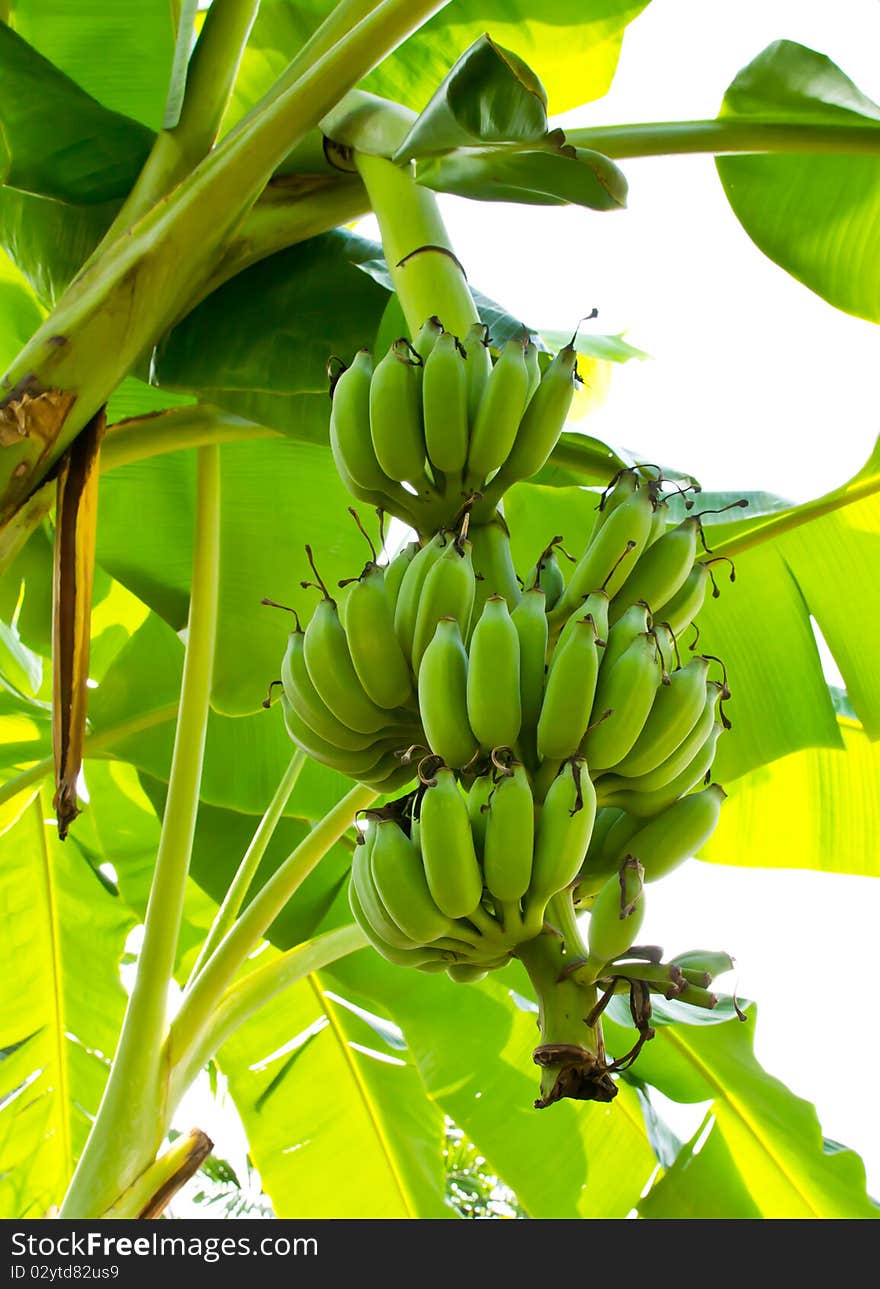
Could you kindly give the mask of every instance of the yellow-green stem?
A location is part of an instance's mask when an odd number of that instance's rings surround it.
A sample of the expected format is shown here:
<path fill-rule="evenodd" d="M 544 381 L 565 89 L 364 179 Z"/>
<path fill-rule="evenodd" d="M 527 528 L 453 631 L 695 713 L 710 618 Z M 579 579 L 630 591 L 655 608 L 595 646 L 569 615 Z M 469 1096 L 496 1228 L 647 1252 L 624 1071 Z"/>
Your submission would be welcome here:
<path fill-rule="evenodd" d="M 305 763 L 307 754 L 297 748 L 256 831 L 213 921 L 190 974 L 187 987 L 191 986 L 201 970 L 238 916 L 260 862 L 272 837 Z"/>
<path fill-rule="evenodd" d="M 434 195 L 414 182 L 410 164 L 400 167 L 386 158 L 357 152 L 353 160 L 363 181 L 378 221 L 387 264 L 412 338 L 416 336 L 424 322 L 433 315 L 439 316 L 446 330 L 463 337 L 471 324 L 479 319 L 462 267 L 455 256 Z"/>
<path fill-rule="evenodd" d="M 155 1155 L 166 1129 L 168 1003 L 197 813 L 207 723 L 217 617 L 220 514 L 219 449 L 210 447 L 198 450 L 196 517 L 189 623 L 178 720 L 168 792 L 152 886 L 145 919 L 145 932 L 135 983 L 125 1015 L 119 1043 L 99 1111 L 61 1209 L 63 1218 L 100 1216 L 133 1181 Z"/>

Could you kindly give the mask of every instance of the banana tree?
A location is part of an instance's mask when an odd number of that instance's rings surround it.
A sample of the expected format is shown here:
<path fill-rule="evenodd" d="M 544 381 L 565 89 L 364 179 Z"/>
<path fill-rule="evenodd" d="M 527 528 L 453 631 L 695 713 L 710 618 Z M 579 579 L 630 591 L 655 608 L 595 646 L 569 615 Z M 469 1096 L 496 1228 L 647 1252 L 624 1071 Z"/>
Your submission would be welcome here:
<path fill-rule="evenodd" d="M 613 1073 L 613 1106 L 569 1101 L 535 1112 L 535 981 L 548 966 L 524 955 L 468 984 L 384 961 L 352 918 L 348 890 L 359 815 L 394 794 L 295 749 L 266 690 L 278 674 L 288 626 L 262 599 L 314 614 L 306 546 L 329 587 L 358 573 L 366 551 L 329 438 L 328 362 L 416 337 L 431 314 L 457 335 L 482 325 L 496 348 L 530 328 L 463 274 L 435 195 L 613 211 L 625 203 L 628 158 L 710 152 L 735 213 L 760 250 L 838 308 L 877 321 L 879 110 L 824 56 L 784 40 L 757 55 L 728 88 L 717 120 L 558 130 L 547 116 L 602 97 L 612 83 L 625 27 L 647 6 L 637 0 L 553 0 L 537 22 L 519 2 L 478 6 L 469 0 L 232 0 L 112 9 L 96 0 L 0 2 L 2 177 L 0 192 L 0 561 L 0 678 L 4 1016 L 0 1041 L 0 1195 L 5 1216 L 152 1217 L 211 1149 L 203 1133 L 168 1137 L 180 1101 L 206 1065 L 224 1072 L 274 1212 L 286 1216 L 451 1217 L 442 1152 L 450 1119 L 532 1217 L 876 1217 L 859 1157 L 824 1140 L 815 1111 L 759 1065 L 753 1050 L 755 1004 L 733 998 L 705 1011 L 654 998 L 652 1040 Z M 800 507 L 763 494 L 703 496 L 705 535 L 719 571 L 735 560 L 736 583 L 700 610 L 701 650 L 724 658 L 738 718 L 719 746 L 715 767 L 731 798 L 702 859 L 876 875 L 876 796 L 880 690 L 873 654 L 880 456 L 847 484 Z M 502 501 L 516 567 L 523 575 L 556 532 L 579 551 L 595 526 L 597 500 L 633 458 L 574 428 L 512 485 Z M 572 339 L 582 376 L 633 355 L 619 338 L 583 334 Z M 697 1133 L 682 1143 L 664 1123 L 652 1091 L 682 1103 L 712 1103 Z M 602 1019 L 609 1052 L 633 1049 L 632 1017 L 613 1000 Z M 847 684 L 836 703 L 823 674 L 809 620 L 816 618 Z M 671 518 L 687 516 L 688 461 L 666 463 Z M 405 492 L 392 498 L 403 521 L 426 536 L 437 516 Z M 780 796 L 801 804 L 798 846 L 773 823 Z M 374 211 L 382 244 L 353 233 L 351 223 Z M 135 975 L 128 997 L 119 976 L 141 927 Z"/>

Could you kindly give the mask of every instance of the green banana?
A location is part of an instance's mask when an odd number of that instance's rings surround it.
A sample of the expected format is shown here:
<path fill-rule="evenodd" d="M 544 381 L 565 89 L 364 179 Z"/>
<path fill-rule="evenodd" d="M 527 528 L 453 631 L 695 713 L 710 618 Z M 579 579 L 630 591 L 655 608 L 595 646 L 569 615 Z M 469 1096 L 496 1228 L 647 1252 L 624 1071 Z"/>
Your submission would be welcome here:
<path fill-rule="evenodd" d="M 424 365 L 433 350 L 436 342 L 444 330 L 441 320 L 435 316 L 431 316 L 425 322 L 421 328 L 415 341 L 414 347 Z"/>
<path fill-rule="evenodd" d="M 401 580 L 394 613 L 394 628 L 405 657 L 411 657 L 422 588 L 428 573 L 436 561 L 442 557 L 452 539 L 445 531 L 441 531 L 417 551 L 406 567 Z"/>
<path fill-rule="evenodd" d="M 545 608 L 548 613 L 554 608 L 564 590 L 565 582 L 558 560 L 556 547 L 561 539 L 557 538 L 543 551 L 537 562 L 529 571 L 523 584 L 527 589 L 540 588 L 545 594 Z"/>
<path fill-rule="evenodd" d="M 600 787 L 603 796 L 616 791 L 633 791 L 641 793 L 652 793 L 664 788 L 686 770 L 702 750 L 716 724 L 716 711 L 725 689 L 718 682 L 709 681 L 705 687 L 703 707 L 699 717 L 686 737 L 666 759 L 655 768 L 638 776 L 626 776 L 616 774 L 602 777 Z"/>
<path fill-rule="evenodd" d="M 657 620 L 666 624 L 677 637 L 687 628 L 703 607 L 710 578 L 709 570 L 704 563 L 697 561 L 680 588 L 673 596 L 660 605 L 656 612 Z"/>
<path fill-rule="evenodd" d="M 540 384 L 541 374 L 538 349 L 530 336 L 524 348 L 524 355 L 528 378 L 526 405 L 528 404 Z"/>
<path fill-rule="evenodd" d="M 383 569 L 370 561 L 359 580 L 353 586 L 346 600 L 344 614 L 344 627 L 354 669 L 368 697 L 382 709 L 395 709 L 406 703 L 412 695 L 412 679 L 409 667 L 394 631 L 393 612 L 385 590 Z"/>
<path fill-rule="evenodd" d="M 720 785 L 713 784 L 704 790 L 680 798 L 634 833 L 626 843 L 626 852 L 637 857 L 644 869 L 644 881 L 649 882 L 659 880 L 690 858 L 703 846 L 715 830 L 726 794 Z"/>
<path fill-rule="evenodd" d="M 281 677 L 284 693 L 302 721 L 326 743 L 347 751 L 362 751 L 373 746 L 376 740 L 375 733 L 362 733 L 354 731 L 337 719 L 319 696 L 307 672 L 303 648 L 304 634 L 300 628 L 289 633 L 287 648 L 281 666 Z"/>
<path fill-rule="evenodd" d="M 645 907 L 643 893 L 644 872 L 641 863 L 629 855 L 623 862 L 618 873 L 606 881 L 591 909 L 588 936 L 589 959 L 587 969 L 598 974 L 606 963 L 620 957 L 630 949 L 637 937 L 643 921 Z"/>
<path fill-rule="evenodd" d="M 439 768 L 432 783 L 427 785 L 421 800 L 420 815 L 420 843 L 425 875 L 434 901 L 438 908 L 451 919 L 466 918 L 477 910 L 482 898 L 483 882 L 479 863 L 475 851 L 466 802 L 451 769 Z"/>
<path fill-rule="evenodd" d="M 378 838 L 378 825 L 374 820 L 369 819 L 364 842 L 355 846 L 351 869 L 351 881 L 354 886 L 360 906 L 373 929 L 384 941 L 398 949 L 411 949 L 419 947 L 419 942 L 411 936 L 406 935 L 390 915 L 376 887 L 372 872 L 372 857 Z"/>
<path fill-rule="evenodd" d="M 489 970 L 484 966 L 479 964 L 463 962 L 450 964 L 446 969 L 446 973 L 452 981 L 459 983 L 475 983 L 485 978 Z"/>
<path fill-rule="evenodd" d="M 661 676 L 659 657 L 653 636 L 640 633 L 611 668 L 601 667 L 596 688 L 592 715 L 593 725 L 583 740 L 582 749 L 587 758 L 593 776 L 618 764 L 634 745 L 648 717 Z"/>
<path fill-rule="evenodd" d="M 694 565 L 701 522 L 697 517 L 689 517 L 670 530 L 643 553 L 637 564 L 618 588 L 612 602 L 610 618 L 612 624 L 633 602 L 644 601 L 654 610 L 671 599 L 684 584 Z"/>
<path fill-rule="evenodd" d="M 414 541 L 406 544 L 384 568 L 384 584 L 393 618 L 403 578 L 410 564 L 420 548 L 418 542 Z"/>
<path fill-rule="evenodd" d="M 500 747 L 514 747 L 518 739 L 522 718 L 520 686 L 520 650 L 519 635 L 503 596 L 493 595 L 487 599 L 470 641 L 467 680 L 467 709 L 470 728 L 482 747 L 489 749 Z"/>
<path fill-rule="evenodd" d="M 521 715 L 520 739 L 527 763 L 534 765 L 537 756 L 536 732 L 543 700 L 548 639 L 548 629 L 545 608 L 545 595 L 539 586 L 525 592 L 511 615 L 519 640 L 519 680 Z"/>
<path fill-rule="evenodd" d="M 632 749 L 615 767 L 615 774 L 635 778 L 654 770 L 670 757 L 683 742 L 697 723 L 705 708 L 709 659 L 697 655 L 686 666 L 671 672 L 669 684 L 659 686 L 644 726 Z"/>
<path fill-rule="evenodd" d="M 417 676 L 423 653 L 434 636 L 437 624 L 441 618 L 453 617 L 459 624 L 463 638 L 467 638 L 475 595 L 475 580 L 470 542 L 457 540 L 449 542 L 442 555 L 428 571 L 420 592 L 411 654 L 413 670 Z"/>
<path fill-rule="evenodd" d="M 333 389 L 330 422 L 330 445 L 337 468 L 361 488 L 377 493 L 393 490 L 394 482 L 383 470 L 375 454 L 370 433 L 369 407 L 371 380 L 373 365 L 369 350 L 360 350 L 349 367 L 340 375 Z"/>
<path fill-rule="evenodd" d="M 666 533 L 669 510 L 668 501 L 655 493 L 654 498 L 654 513 L 651 528 L 646 545 L 646 550 Z"/>
<path fill-rule="evenodd" d="M 562 647 L 574 630 L 577 623 L 590 616 L 595 624 L 598 639 L 603 642 L 603 662 L 607 651 L 607 618 L 609 601 L 606 593 L 598 590 L 586 597 L 578 609 L 574 610 L 563 624 L 550 655 L 548 666 L 548 676 L 554 665 L 554 661 Z M 552 635 L 548 619 L 548 636 Z"/>
<path fill-rule="evenodd" d="M 557 646 L 549 669 L 537 726 L 537 754 L 542 761 L 560 760 L 574 755 L 580 746 L 589 726 L 600 669 L 598 639 L 594 619 L 589 615 L 576 621 L 571 633 Z"/>
<path fill-rule="evenodd" d="M 607 641 L 602 660 L 603 669 L 607 672 L 615 665 L 634 641 L 641 635 L 652 632 L 652 618 L 646 604 L 632 604 L 607 632 Z"/>
<path fill-rule="evenodd" d="M 648 487 L 639 487 L 615 507 L 596 528 L 584 553 L 572 572 L 565 589 L 551 615 L 551 626 L 571 613 L 588 594 L 601 588 L 606 590 L 609 596 L 615 597 L 625 583 L 645 548 L 652 522 L 653 506 Z M 626 601 L 627 606 L 643 596 L 631 596 Z"/>
<path fill-rule="evenodd" d="M 471 325 L 463 340 L 463 346 L 466 357 L 466 363 L 468 394 L 468 419 L 470 428 L 474 425 L 481 400 L 492 369 L 492 363 L 489 351 L 489 329 L 482 323 L 478 322 Z"/>
<path fill-rule="evenodd" d="M 467 798 L 468 811 L 475 848 L 479 858 L 483 857 L 486 830 L 488 809 L 484 810 L 494 789 L 494 783 L 491 773 L 484 773 L 476 778 L 468 791 Z"/>
<path fill-rule="evenodd" d="M 384 940 L 376 931 L 369 920 L 361 904 L 353 880 L 348 886 L 348 897 L 352 915 L 371 944 L 383 958 L 396 965 L 429 969 L 433 967 L 438 970 L 444 970 L 455 961 L 455 953 L 428 947 L 419 947 L 412 949 L 404 949 L 398 948 Z"/>
<path fill-rule="evenodd" d="M 407 481 L 418 490 L 423 485 L 426 453 L 422 420 L 422 367 L 420 358 L 405 339 L 398 339 L 374 368 L 369 393 L 369 410 L 370 432 L 376 457 L 384 473 L 399 482 Z"/>
<path fill-rule="evenodd" d="M 577 354 L 572 345 L 567 345 L 556 354 L 543 374 L 526 407 L 513 442 L 498 476 L 498 488 L 506 489 L 519 480 L 528 479 L 544 466 L 559 439 L 570 409 L 575 389 Z"/>
<path fill-rule="evenodd" d="M 708 987 L 716 977 L 733 969 L 735 965 L 733 958 L 724 951 L 693 950 L 681 954 L 672 959 L 672 965 L 678 967 L 690 982 Z M 691 979 L 693 972 L 703 976 L 703 980 Z"/>
<path fill-rule="evenodd" d="M 615 788 L 610 791 L 606 788 L 604 780 L 600 782 L 602 788 L 604 804 L 616 805 L 639 817 L 650 817 L 658 814 L 697 785 L 708 773 L 714 759 L 716 742 L 724 727 L 720 721 L 716 721 L 706 740 L 686 767 L 681 772 L 662 787 L 651 791 Z M 634 781 L 615 776 L 615 782 L 630 783 Z"/>
<path fill-rule="evenodd" d="M 642 821 L 622 811 L 604 807 L 598 814 L 606 813 L 617 816 L 596 842 L 595 847 L 592 838 L 574 890 L 575 903 L 589 908 L 609 877 L 618 873 L 623 856 L 626 852 L 628 839 L 642 826 Z"/>
<path fill-rule="evenodd" d="M 381 779 L 400 767 L 400 761 L 388 756 L 401 747 L 404 740 L 401 734 L 387 734 L 383 731 L 374 741 L 361 751 L 341 748 L 324 739 L 312 729 L 291 703 L 286 694 L 282 693 L 281 702 L 285 725 L 290 738 L 314 759 L 362 782 L 370 783 L 375 779 Z M 415 770 L 405 767 L 406 774 L 402 782 L 407 782 L 414 777 Z"/>
<path fill-rule="evenodd" d="M 522 763 L 515 762 L 510 765 L 508 773 L 501 773 L 489 798 L 483 852 L 483 872 L 486 886 L 491 896 L 503 904 L 518 902 L 526 893 L 531 882 L 534 841 L 534 804 L 528 776 Z"/>
<path fill-rule="evenodd" d="M 558 892 L 569 886 L 577 875 L 589 842 L 596 813 L 596 797 L 584 757 L 575 757 L 567 761 L 552 783 L 545 797 L 537 823 L 531 880 L 525 900 L 525 923 L 527 932 L 534 936 L 540 931 L 548 902 Z"/>
<path fill-rule="evenodd" d="M 496 516 L 492 522 L 470 526 L 468 535 L 472 545 L 474 574 L 477 580 L 473 610 L 472 627 L 478 620 L 485 602 L 491 594 L 504 596 L 511 611 L 516 607 L 522 593 L 511 556 L 509 532 L 501 516 Z"/>
<path fill-rule="evenodd" d="M 517 431 L 526 406 L 529 384 L 529 374 L 526 366 L 523 341 L 512 337 L 504 346 L 490 373 L 478 407 L 471 433 L 467 461 L 465 486 L 468 491 L 479 489 L 485 479 L 505 462 L 517 436 Z"/>
<path fill-rule="evenodd" d="M 458 338 L 444 330 L 437 338 L 424 365 L 422 396 L 425 444 L 432 467 L 444 473 L 458 474 L 463 470 L 468 452 L 468 386 L 466 360 L 461 353 Z"/>
<path fill-rule="evenodd" d="M 468 659 L 458 622 L 451 618 L 441 620 L 437 625 L 434 636 L 424 652 L 419 669 L 418 688 L 419 708 L 429 748 L 449 766 L 460 769 L 474 759 L 479 746 L 468 722 L 467 692 L 468 682 Z"/>
<path fill-rule="evenodd" d="M 429 890 L 419 850 L 394 820 L 378 820 L 375 825 L 376 834 L 369 857 L 374 884 L 389 916 L 405 935 L 419 944 L 427 944 L 445 937 L 456 938 L 456 926 L 436 906 Z"/>
<path fill-rule="evenodd" d="M 306 669 L 317 693 L 336 718 L 350 728 L 359 732 L 370 733 L 382 729 L 388 722 L 388 713 L 372 701 L 364 690 L 353 663 L 344 627 L 340 621 L 336 602 L 326 595 L 319 603 L 305 629 L 303 648 Z"/>

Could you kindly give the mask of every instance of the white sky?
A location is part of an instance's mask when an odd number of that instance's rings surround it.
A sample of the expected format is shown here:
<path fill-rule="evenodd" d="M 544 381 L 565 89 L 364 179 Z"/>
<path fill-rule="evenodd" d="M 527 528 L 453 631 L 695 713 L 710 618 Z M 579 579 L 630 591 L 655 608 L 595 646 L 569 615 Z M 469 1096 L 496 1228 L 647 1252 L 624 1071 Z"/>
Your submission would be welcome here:
<path fill-rule="evenodd" d="M 710 157 L 624 161 L 630 188 L 629 209 L 620 213 L 506 206 L 440 198 L 448 230 L 473 283 L 538 328 L 569 328 L 595 304 L 599 309 L 596 331 L 621 332 L 653 358 L 616 371 L 608 403 L 585 427 L 610 442 L 645 451 L 648 458 L 694 472 L 705 486 L 768 489 L 798 500 L 821 494 L 853 474 L 867 458 L 880 429 L 877 407 L 878 335 L 875 325 L 841 314 L 778 269 L 754 247 L 727 206 Z M 739 993 L 760 1003 L 756 1052 L 768 1070 L 817 1105 L 825 1134 L 861 1152 L 873 1194 L 880 1195 L 880 1115 L 877 1098 L 880 1041 L 866 999 L 875 973 L 880 881 L 809 873 L 719 868 L 693 861 L 651 889 L 643 938 L 674 953 L 693 947 L 725 947 L 737 960 Z M 880 7 L 875 0 L 738 0 L 737 5 L 701 0 L 655 0 L 627 31 L 618 75 L 609 97 L 564 118 L 571 125 L 712 117 L 735 73 L 774 40 L 787 37 L 828 55 L 871 97 L 880 98 Z M 682 1134 L 696 1127 L 700 1116 L 666 1107 Z M 365 219 L 359 230 L 375 237 L 375 222 Z"/>

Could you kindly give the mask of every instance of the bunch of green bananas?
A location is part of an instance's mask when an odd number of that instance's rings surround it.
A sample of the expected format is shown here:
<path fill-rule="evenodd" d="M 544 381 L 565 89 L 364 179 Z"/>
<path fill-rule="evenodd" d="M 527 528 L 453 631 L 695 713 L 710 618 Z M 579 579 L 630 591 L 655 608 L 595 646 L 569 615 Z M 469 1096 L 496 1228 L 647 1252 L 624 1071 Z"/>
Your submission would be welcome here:
<path fill-rule="evenodd" d="M 476 326 L 461 342 L 432 317 L 413 343 L 397 340 L 375 368 L 364 350 L 334 384 L 330 436 L 338 471 L 353 494 L 403 519 L 420 534 L 384 566 L 374 556 L 336 601 L 316 575 L 323 598 L 306 629 L 291 632 L 282 670 L 284 716 L 290 736 L 311 756 L 387 794 L 420 780 L 406 795 L 367 813 L 353 859 L 349 896 L 354 916 L 377 951 L 390 961 L 471 982 L 519 957 L 530 974 L 539 1002 L 542 1106 L 566 1096 L 609 1100 L 617 1091 L 610 1074 L 625 1067 L 652 1032 L 650 995 L 658 993 L 702 1008 L 715 1005 L 708 987 L 727 955 L 700 954 L 668 963 L 636 943 L 645 912 L 645 884 L 663 877 L 700 849 L 718 822 L 724 791 L 709 780 L 717 739 L 729 725 L 723 704 L 730 697 L 724 665 L 708 654 L 682 661 L 679 640 L 716 585 L 698 514 L 671 523 L 666 481 L 654 466 L 621 470 L 602 494 L 589 542 L 567 576 L 559 562 L 562 537 L 554 537 L 523 580 L 515 572 L 507 525 L 495 506 L 506 488 L 543 466 L 561 431 L 575 386 L 575 348 L 567 345 L 540 375 L 534 346 L 512 339 L 491 362 L 486 328 Z M 602 1036 L 601 1011 L 620 992 L 628 992 L 638 1042 L 627 1056 L 609 1061 Z"/>
<path fill-rule="evenodd" d="M 420 767 L 420 788 L 382 809 L 366 812 L 366 827 L 355 850 L 349 894 L 353 914 L 376 949 L 390 961 L 427 970 L 447 969 L 454 980 L 480 979 L 489 970 L 506 965 L 518 945 L 542 932 L 548 902 L 575 879 L 591 834 L 595 810 L 595 794 L 581 758 L 573 758 L 557 778 L 540 807 L 536 807 L 527 771 L 510 752 L 498 749 L 491 770 L 479 776 L 466 794 L 453 772 L 436 757 L 426 758 Z"/>
<path fill-rule="evenodd" d="M 536 345 L 527 337 L 507 340 L 492 363 L 488 327 L 476 322 L 462 339 L 445 330 L 437 317 L 427 319 L 413 345 L 407 338 L 396 339 L 375 366 L 370 352 L 362 349 L 334 381 L 331 390 L 330 444 L 339 474 L 349 491 L 356 497 L 393 514 L 424 534 L 454 522 L 464 506 L 480 497 L 481 515 L 489 518 L 507 487 L 541 469 L 557 442 L 573 399 L 576 375 L 576 352 L 572 343 L 561 350 L 541 373 Z"/>

